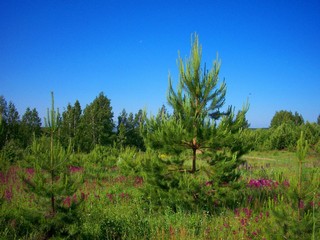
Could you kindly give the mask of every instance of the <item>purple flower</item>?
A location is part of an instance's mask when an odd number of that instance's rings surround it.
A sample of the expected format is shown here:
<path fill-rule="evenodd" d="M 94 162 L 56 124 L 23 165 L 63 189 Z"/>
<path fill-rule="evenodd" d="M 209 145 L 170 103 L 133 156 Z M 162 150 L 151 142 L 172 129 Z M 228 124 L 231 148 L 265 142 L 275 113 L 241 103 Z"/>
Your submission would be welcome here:
<path fill-rule="evenodd" d="M 240 220 L 240 222 L 242 226 L 246 226 L 247 224 L 247 219 L 243 218 Z"/>
<path fill-rule="evenodd" d="M 106 195 L 108 199 L 112 202 L 113 200 L 113 194 L 111 193 L 107 193 Z"/>
<path fill-rule="evenodd" d="M 299 208 L 302 209 L 304 208 L 304 202 L 305 201 L 301 200 L 299 202 Z"/>
<path fill-rule="evenodd" d="M 272 180 L 266 179 L 251 179 L 248 184 L 249 187 L 252 188 L 262 188 L 266 187 L 271 189 L 272 188 L 277 188 L 278 184 L 278 182 Z"/>
<path fill-rule="evenodd" d="M 282 183 L 283 186 L 289 188 L 290 186 L 290 182 L 288 180 L 284 180 Z"/>
<path fill-rule="evenodd" d="M 83 168 L 81 167 L 73 166 L 69 166 L 69 169 L 70 173 L 75 173 L 84 171 L 83 170 Z"/>
<path fill-rule="evenodd" d="M 244 208 L 243 211 L 248 219 L 249 217 L 250 219 L 252 212 L 252 210 L 248 209 L 249 208 Z"/>
<path fill-rule="evenodd" d="M 142 185 L 143 183 L 143 178 L 138 176 L 136 176 L 134 180 L 134 185 L 137 187 Z"/>
<path fill-rule="evenodd" d="M 71 197 L 69 196 L 67 196 L 63 202 L 64 205 L 68 207 L 72 206 L 71 205 Z"/>
<path fill-rule="evenodd" d="M 214 181 L 207 181 L 205 184 L 205 186 L 212 186 L 213 182 Z"/>
<path fill-rule="evenodd" d="M 26 173 L 32 176 L 34 175 L 35 171 L 33 168 L 26 168 Z"/>
<path fill-rule="evenodd" d="M 236 216 L 239 217 L 240 213 L 239 209 L 237 207 L 234 211 Z"/>
<path fill-rule="evenodd" d="M 13 196 L 13 194 L 12 189 L 6 189 L 5 192 L 5 198 L 7 201 L 11 201 Z"/>

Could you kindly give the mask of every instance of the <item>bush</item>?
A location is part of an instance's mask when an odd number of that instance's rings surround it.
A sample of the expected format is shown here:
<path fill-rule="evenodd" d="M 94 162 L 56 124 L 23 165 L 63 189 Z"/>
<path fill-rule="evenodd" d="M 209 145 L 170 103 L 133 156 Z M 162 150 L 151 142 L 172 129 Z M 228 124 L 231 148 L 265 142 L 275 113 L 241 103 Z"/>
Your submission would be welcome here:
<path fill-rule="evenodd" d="M 268 144 L 271 150 L 283 150 L 285 149 L 294 150 L 295 148 L 296 143 L 299 138 L 299 135 L 300 131 L 298 127 L 293 125 L 293 124 L 284 123 L 274 129 L 271 129 L 271 134 L 266 144 Z"/>
<path fill-rule="evenodd" d="M 10 141 L 6 143 L 4 147 L 2 148 L 0 152 L 2 160 L 7 162 L 11 164 L 13 164 L 21 160 L 23 160 L 24 156 L 24 150 L 20 148 L 18 143 L 16 142 L 18 141 L 11 140 Z"/>

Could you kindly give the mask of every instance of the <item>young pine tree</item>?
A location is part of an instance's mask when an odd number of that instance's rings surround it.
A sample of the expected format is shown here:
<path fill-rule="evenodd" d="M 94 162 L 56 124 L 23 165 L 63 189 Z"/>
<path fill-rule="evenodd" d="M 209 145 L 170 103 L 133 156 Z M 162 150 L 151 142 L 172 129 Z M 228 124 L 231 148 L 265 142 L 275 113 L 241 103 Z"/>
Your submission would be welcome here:
<path fill-rule="evenodd" d="M 32 179 L 25 176 L 23 178 L 27 185 L 27 190 L 35 194 L 38 207 L 37 209 L 39 218 L 46 218 L 45 230 L 48 237 L 60 234 L 67 234 L 66 225 L 75 223 L 77 220 L 75 208 L 81 203 L 80 199 L 77 199 L 75 194 L 81 182 L 81 174 L 72 174 L 70 171 L 69 158 L 71 154 L 71 144 L 66 150 L 57 139 L 57 133 L 59 129 L 59 125 L 57 125 L 59 116 L 58 112 L 54 108 L 54 97 L 52 92 L 52 106 L 50 112 L 48 109 L 48 116 L 45 120 L 46 127 L 48 128 L 50 136 L 38 139 L 34 138 L 30 151 L 29 162 L 35 173 Z"/>
<path fill-rule="evenodd" d="M 213 211 L 216 204 L 222 205 L 229 204 L 231 196 L 235 200 L 234 194 L 239 186 L 236 181 L 240 176 L 236 169 L 243 161 L 239 158 L 249 149 L 243 140 L 243 129 L 248 127 L 245 115 L 248 109 L 248 104 L 236 114 L 230 106 L 224 111 L 219 110 L 225 105 L 226 85 L 224 81 L 218 87 L 220 63 L 217 59 L 210 70 L 201 67 L 201 48 L 196 34 L 192 43 L 191 56 L 184 62 L 180 56 L 178 60 L 180 73 L 180 79 L 177 91 L 173 89 L 170 76 L 169 80 L 168 101 L 174 111 L 172 115 L 167 114 L 166 111 L 159 111 L 158 115 L 146 119 L 146 123 L 143 127 L 143 133 L 145 141 L 147 147 L 161 151 L 158 157 L 145 163 L 146 179 L 146 194 L 158 205 L 167 205 L 174 209 L 180 208 L 193 209 L 205 208 L 209 211 Z M 192 158 L 190 171 L 185 170 L 186 166 L 184 162 L 185 158 L 182 154 L 187 150 L 191 150 Z M 202 168 L 197 168 L 197 161 L 200 155 L 203 160 Z"/>
<path fill-rule="evenodd" d="M 197 153 L 200 149 L 208 148 L 210 140 L 214 132 L 215 124 L 222 116 L 226 116 L 231 114 L 231 106 L 225 112 L 219 111 L 225 104 L 226 86 L 224 81 L 218 86 L 220 66 L 220 61 L 216 58 L 211 69 L 201 68 L 202 49 L 199 43 L 198 36 L 195 34 L 193 39 L 190 57 L 185 61 L 179 56 L 178 60 L 179 70 L 179 82 L 177 91 L 173 90 L 171 77 L 169 75 L 169 86 L 167 98 L 169 105 L 173 108 L 174 112 L 173 116 L 166 119 L 166 115 L 161 118 L 161 123 L 153 118 L 148 122 L 146 138 L 148 145 L 160 147 L 170 148 L 176 152 L 182 151 L 184 148 L 192 150 L 192 168 L 190 172 L 194 173 L 197 169 L 196 165 Z"/>

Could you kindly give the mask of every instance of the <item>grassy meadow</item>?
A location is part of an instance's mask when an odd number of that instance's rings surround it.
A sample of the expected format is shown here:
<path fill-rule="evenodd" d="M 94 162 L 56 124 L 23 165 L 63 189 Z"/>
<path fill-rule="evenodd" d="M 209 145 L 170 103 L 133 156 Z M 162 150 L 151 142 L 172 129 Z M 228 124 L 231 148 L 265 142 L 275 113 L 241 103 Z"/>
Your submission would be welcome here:
<path fill-rule="evenodd" d="M 320 191 L 319 187 L 320 177 L 319 169 L 320 163 L 319 156 L 309 153 L 303 165 L 301 199 L 298 199 L 297 191 L 299 175 L 297 158 L 295 152 L 281 151 L 250 152 L 243 157 L 247 162 L 240 167 L 241 177 L 240 181 L 245 185 L 240 191 L 233 207 L 220 207 L 219 212 L 211 213 L 199 208 L 199 211 L 173 210 L 164 206 L 159 207 L 155 206 L 142 194 L 146 184 L 143 176 L 137 175 L 133 172 L 123 171 L 125 158 L 137 159 L 151 156 L 146 153 L 137 151 L 133 149 L 123 149 L 118 152 L 113 148 L 114 155 L 73 154 L 70 161 L 69 170 L 71 176 L 81 179 L 78 189 L 74 194 L 60 199 L 64 215 L 53 219 L 48 216 L 50 204 L 47 199 L 43 199 L 27 190 L 25 179 L 33 179 L 35 175 L 35 170 L 23 162 L 13 166 L 9 166 L 0 173 L 0 183 L 1 208 L 0 215 L 0 239 L 57 239 L 61 238 L 72 239 L 319 239 L 320 235 L 319 223 L 320 209 Z M 49 235 L 48 230 L 53 224 L 58 229 L 59 235 Z M 206 168 L 206 162 L 199 160 L 199 172 Z"/>

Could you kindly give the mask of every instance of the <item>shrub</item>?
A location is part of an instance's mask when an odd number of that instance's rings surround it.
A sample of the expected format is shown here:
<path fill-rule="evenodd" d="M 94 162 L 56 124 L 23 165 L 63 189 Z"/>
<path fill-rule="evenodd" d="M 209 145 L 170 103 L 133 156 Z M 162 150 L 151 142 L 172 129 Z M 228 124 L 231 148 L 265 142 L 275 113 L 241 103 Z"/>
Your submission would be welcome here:
<path fill-rule="evenodd" d="M 295 146 L 296 143 L 299 138 L 299 134 L 300 132 L 297 126 L 295 126 L 292 124 L 291 124 L 286 123 L 282 124 L 276 128 L 271 130 L 271 134 L 268 140 L 268 143 L 271 149 L 276 150 L 280 150 L 287 149 L 294 150 Z"/>

